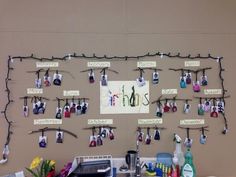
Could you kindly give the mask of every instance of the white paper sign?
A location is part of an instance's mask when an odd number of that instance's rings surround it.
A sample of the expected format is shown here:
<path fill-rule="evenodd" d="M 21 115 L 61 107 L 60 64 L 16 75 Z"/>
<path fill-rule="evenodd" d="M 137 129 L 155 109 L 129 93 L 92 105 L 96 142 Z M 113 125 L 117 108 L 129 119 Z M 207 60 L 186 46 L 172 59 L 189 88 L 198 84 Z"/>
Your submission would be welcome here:
<path fill-rule="evenodd" d="M 141 62 L 137 62 L 137 67 L 144 68 L 156 67 L 156 62 L 154 61 L 139 61 Z"/>
<path fill-rule="evenodd" d="M 205 120 L 203 119 L 186 119 L 184 120 L 180 120 L 180 125 L 201 125 L 205 124 Z"/>
<path fill-rule="evenodd" d="M 178 93 L 177 89 L 162 89 L 162 95 L 176 94 Z"/>
<path fill-rule="evenodd" d="M 88 62 L 87 65 L 89 67 L 96 67 L 101 68 L 99 67 L 103 68 L 106 67 L 110 67 L 111 63 L 110 65 L 110 62 Z"/>
<path fill-rule="evenodd" d="M 221 94 L 222 94 L 222 89 L 204 89 L 204 94 L 207 95 Z"/>
<path fill-rule="evenodd" d="M 53 118 L 55 119 L 35 119 L 34 121 L 34 125 L 49 125 L 58 124 L 62 124 L 62 119 L 57 119 Z"/>
<path fill-rule="evenodd" d="M 100 113 L 103 114 L 112 114 L 131 113 L 149 113 L 149 81 L 146 81 L 144 86 L 139 87 L 136 81 L 108 81 L 108 86 L 102 86 L 100 83 Z"/>
<path fill-rule="evenodd" d="M 163 119 L 138 119 L 138 124 L 140 125 L 144 124 L 142 125 L 149 124 L 162 124 L 163 123 Z"/>
<path fill-rule="evenodd" d="M 64 90 L 63 92 L 63 96 L 79 96 L 80 94 L 79 90 Z"/>
<path fill-rule="evenodd" d="M 88 119 L 88 125 L 109 125 L 113 124 L 113 119 Z"/>
<path fill-rule="evenodd" d="M 43 89 L 33 88 L 27 88 L 27 94 L 43 94 Z"/>
<path fill-rule="evenodd" d="M 200 65 L 200 61 L 185 61 L 185 67 L 199 67 Z"/>
<path fill-rule="evenodd" d="M 45 68 L 54 67 L 59 67 L 59 63 L 57 62 L 36 62 L 36 67 L 38 68 L 47 67 Z"/>

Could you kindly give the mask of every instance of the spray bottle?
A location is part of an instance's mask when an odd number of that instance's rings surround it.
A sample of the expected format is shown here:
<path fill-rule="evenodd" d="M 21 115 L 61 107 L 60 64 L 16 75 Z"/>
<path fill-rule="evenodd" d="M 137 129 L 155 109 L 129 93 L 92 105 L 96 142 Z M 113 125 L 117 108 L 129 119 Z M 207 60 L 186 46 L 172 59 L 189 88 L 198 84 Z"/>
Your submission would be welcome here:
<path fill-rule="evenodd" d="M 173 159 L 172 159 L 175 166 L 175 170 L 177 174 L 177 177 L 181 176 L 180 175 L 180 170 L 183 165 L 185 161 L 183 152 L 181 148 L 181 141 L 182 141 L 179 135 L 175 134 L 174 135 L 174 140 L 176 143 L 174 155 Z"/>

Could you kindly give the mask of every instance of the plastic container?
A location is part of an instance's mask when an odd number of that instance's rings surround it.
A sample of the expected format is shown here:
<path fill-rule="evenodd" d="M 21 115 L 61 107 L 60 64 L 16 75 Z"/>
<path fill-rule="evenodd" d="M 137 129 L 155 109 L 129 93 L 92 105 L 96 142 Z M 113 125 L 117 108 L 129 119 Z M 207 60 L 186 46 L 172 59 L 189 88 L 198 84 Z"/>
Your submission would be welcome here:
<path fill-rule="evenodd" d="M 157 164 L 161 163 L 167 166 L 172 166 L 172 154 L 168 153 L 157 153 Z"/>

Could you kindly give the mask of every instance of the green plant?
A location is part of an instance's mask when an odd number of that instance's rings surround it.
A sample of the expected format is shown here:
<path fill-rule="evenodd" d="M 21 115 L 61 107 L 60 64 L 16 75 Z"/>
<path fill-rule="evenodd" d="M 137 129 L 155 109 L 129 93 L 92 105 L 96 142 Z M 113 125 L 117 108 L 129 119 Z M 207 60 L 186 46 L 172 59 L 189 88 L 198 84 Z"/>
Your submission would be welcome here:
<path fill-rule="evenodd" d="M 53 177 L 55 172 L 55 161 L 53 160 L 44 160 L 40 157 L 35 157 L 31 163 L 30 167 L 25 169 L 33 175 L 31 176 L 38 177 Z"/>

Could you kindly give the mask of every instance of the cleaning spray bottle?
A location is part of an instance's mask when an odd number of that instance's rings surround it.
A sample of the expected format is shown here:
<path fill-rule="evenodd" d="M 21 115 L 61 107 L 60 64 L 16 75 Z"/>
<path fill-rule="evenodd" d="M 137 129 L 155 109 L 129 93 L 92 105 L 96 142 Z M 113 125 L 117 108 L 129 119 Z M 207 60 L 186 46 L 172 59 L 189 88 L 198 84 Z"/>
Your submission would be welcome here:
<path fill-rule="evenodd" d="M 193 157 L 191 152 L 190 149 L 187 149 L 187 152 L 185 154 L 185 161 L 181 171 L 181 177 L 196 177 L 196 172 L 195 167 L 193 163 Z"/>
<path fill-rule="evenodd" d="M 185 160 L 184 158 L 184 154 L 181 147 L 181 141 L 182 141 L 179 135 L 175 134 L 174 135 L 174 140 L 176 144 L 174 154 L 174 156 L 172 160 L 175 168 L 175 172 L 177 173 L 177 177 L 181 176 L 180 175 L 180 172 L 181 168 L 183 165 Z"/>

